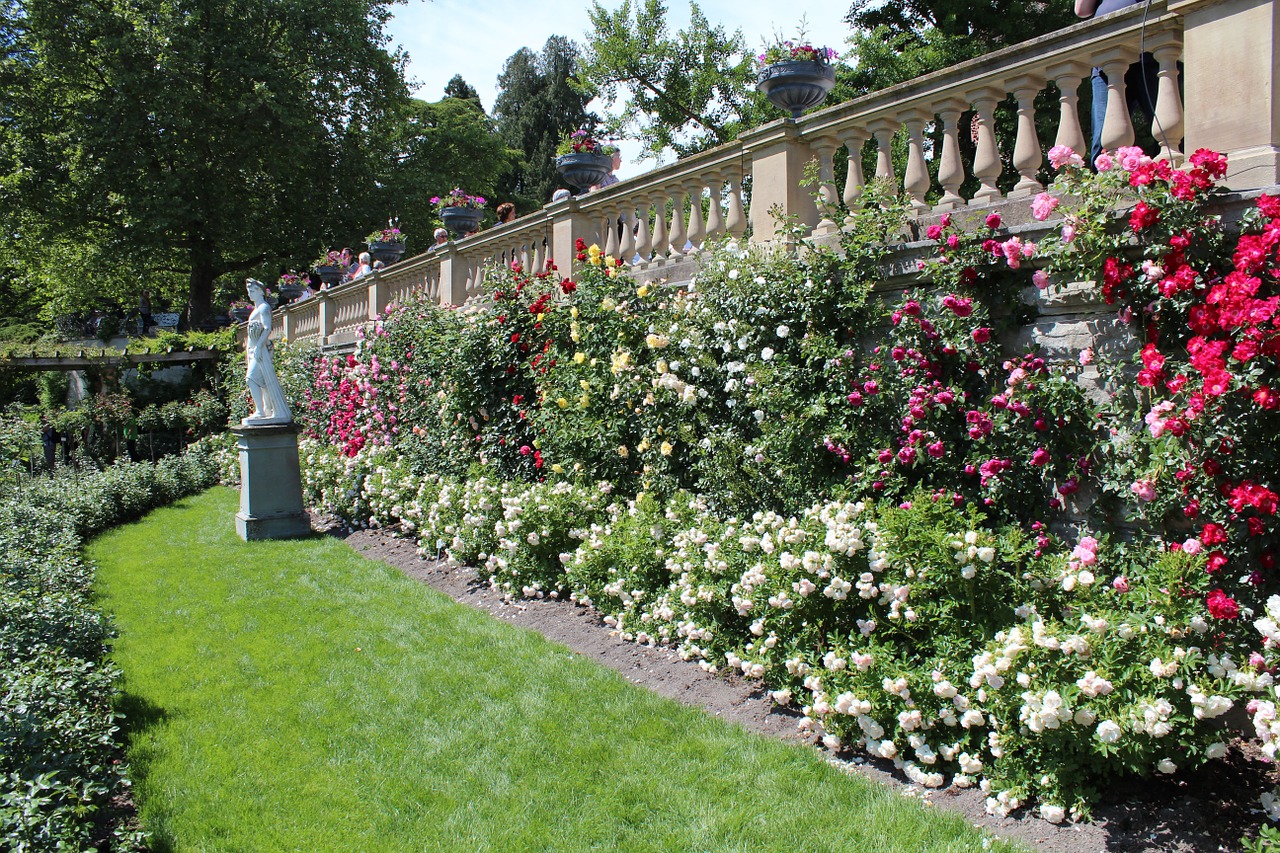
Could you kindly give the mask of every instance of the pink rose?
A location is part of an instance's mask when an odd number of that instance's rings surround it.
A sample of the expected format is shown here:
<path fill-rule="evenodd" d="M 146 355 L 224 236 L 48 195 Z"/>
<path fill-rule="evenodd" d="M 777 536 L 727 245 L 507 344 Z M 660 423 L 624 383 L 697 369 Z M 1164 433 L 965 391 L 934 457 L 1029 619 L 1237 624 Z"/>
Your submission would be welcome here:
<path fill-rule="evenodd" d="M 1055 145 L 1049 150 L 1048 155 L 1051 166 L 1056 170 L 1068 165 L 1079 167 L 1083 167 L 1084 163 L 1083 158 L 1068 146 L 1062 145 Z"/>
<path fill-rule="evenodd" d="M 1031 464 L 1035 466 L 1042 466 L 1046 464 L 1050 461 L 1051 457 L 1050 453 L 1043 447 L 1039 447 L 1032 453 L 1031 460 Z"/>
<path fill-rule="evenodd" d="M 1127 593 L 1130 588 L 1129 582 L 1127 580 L 1124 576 L 1117 576 L 1112 583 L 1113 588 L 1118 592 L 1123 593 Z"/>
<path fill-rule="evenodd" d="M 1149 502 L 1155 499 L 1156 495 L 1156 491 L 1153 484 L 1149 481 L 1145 480 L 1138 480 L 1131 484 L 1131 492 L 1137 496 L 1142 502 Z"/>
<path fill-rule="evenodd" d="M 1115 164 L 1113 158 L 1104 151 L 1095 160 L 1094 165 L 1098 172 L 1104 172 L 1113 169 Z"/>
<path fill-rule="evenodd" d="M 1050 282 L 1048 274 L 1043 270 L 1036 270 L 1032 275 L 1033 284 L 1039 289 L 1043 290 L 1048 289 Z"/>
<path fill-rule="evenodd" d="M 1031 204 L 1033 216 L 1037 221 L 1045 221 L 1059 205 L 1060 200 L 1046 192 L 1041 192 L 1035 196 Z"/>

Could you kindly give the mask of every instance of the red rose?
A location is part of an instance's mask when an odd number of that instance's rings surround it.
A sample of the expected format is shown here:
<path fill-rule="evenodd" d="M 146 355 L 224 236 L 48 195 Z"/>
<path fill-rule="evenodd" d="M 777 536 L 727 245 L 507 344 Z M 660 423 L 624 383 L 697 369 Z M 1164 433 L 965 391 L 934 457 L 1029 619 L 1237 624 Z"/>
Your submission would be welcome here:
<path fill-rule="evenodd" d="M 1216 589 L 1209 593 L 1207 600 L 1208 610 L 1213 617 L 1225 620 L 1232 620 L 1239 617 L 1240 609 L 1237 602 L 1220 589 Z"/>

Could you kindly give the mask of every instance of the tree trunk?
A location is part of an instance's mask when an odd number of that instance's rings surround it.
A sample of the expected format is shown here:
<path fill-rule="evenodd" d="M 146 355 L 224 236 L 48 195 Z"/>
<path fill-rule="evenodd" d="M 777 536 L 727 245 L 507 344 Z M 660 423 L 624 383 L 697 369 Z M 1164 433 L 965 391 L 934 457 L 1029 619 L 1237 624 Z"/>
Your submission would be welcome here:
<path fill-rule="evenodd" d="M 191 270 L 189 282 L 189 312 L 187 321 L 190 328 L 199 328 L 212 318 L 212 298 L 214 281 L 217 275 L 214 262 L 212 245 L 206 241 L 199 241 L 191 253 Z"/>

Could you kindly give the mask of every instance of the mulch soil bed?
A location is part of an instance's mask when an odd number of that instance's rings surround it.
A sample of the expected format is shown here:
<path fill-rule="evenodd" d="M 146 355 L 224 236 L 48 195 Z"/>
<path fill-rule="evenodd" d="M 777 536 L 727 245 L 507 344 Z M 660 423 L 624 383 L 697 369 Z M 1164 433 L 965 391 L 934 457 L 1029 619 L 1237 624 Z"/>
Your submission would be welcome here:
<path fill-rule="evenodd" d="M 931 806 L 962 814 L 966 820 L 999 836 L 1017 839 L 1035 850 L 1074 853 L 1078 851 L 1165 851 L 1177 853 L 1239 849 L 1242 836 L 1255 830 L 1262 818 L 1257 797 L 1278 782 L 1277 770 L 1239 737 L 1230 758 L 1176 779 L 1138 779 L 1119 783 L 1096 808 L 1093 822 L 1055 825 L 1036 817 L 1030 810 L 1002 819 L 985 814 L 985 796 L 977 789 L 944 788 L 928 790 L 913 785 L 888 762 L 846 752 L 828 757 L 833 764 L 899 790 Z M 729 674 L 712 675 L 663 647 L 652 648 L 625 641 L 593 610 L 567 601 L 546 599 L 506 602 L 468 567 L 452 567 L 445 562 L 421 557 L 413 540 L 396 536 L 393 530 L 348 530 L 330 520 L 315 517 L 315 527 L 339 537 L 364 556 L 384 562 L 463 603 L 541 635 L 620 673 L 628 680 L 654 692 L 765 735 L 796 742 L 809 741 L 798 729 L 799 713 L 777 706 L 759 685 Z"/>

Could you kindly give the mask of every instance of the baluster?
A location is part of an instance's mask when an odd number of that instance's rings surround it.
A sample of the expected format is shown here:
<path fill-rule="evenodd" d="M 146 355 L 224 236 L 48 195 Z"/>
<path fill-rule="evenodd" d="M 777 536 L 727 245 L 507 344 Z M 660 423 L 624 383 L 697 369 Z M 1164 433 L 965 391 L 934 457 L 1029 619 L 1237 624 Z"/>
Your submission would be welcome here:
<path fill-rule="evenodd" d="M 623 209 L 621 217 L 621 225 L 622 231 L 620 243 L 620 256 L 627 265 L 631 265 L 636 255 L 635 216 L 634 202 L 628 202 Z"/>
<path fill-rule="evenodd" d="M 821 218 L 813 230 L 813 235 L 818 236 L 834 233 L 840 229 L 835 220 L 840 216 L 834 180 L 834 156 L 840 142 L 833 136 L 824 136 L 817 139 L 812 143 L 818 162 L 818 207 Z"/>
<path fill-rule="evenodd" d="M 1042 192 L 1044 188 L 1036 177 L 1044 161 L 1035 124 L 1035 97 L 1043 85 L 1043 80 L 1032 75 L 1021 75 L 1008 82 L 1017 102 L 1017 135 L 1013 159 L 1014 166 L 1020 175 L 1020 179 L 1009 195 L 1009 199 L 1022 198 Z"/>
<path fill-rule="evenodd" d="M 677 188 L 670 194 L 673 202 L 670 229 L 669 259 L 674 261 L 683 257 L 686 240 L 684 209 L 683 201 L 685 196 Z"/>
<path fill-rule="evenodd" d="M 1131 57 L 1125 48 L 1114 48 L 1095 60 L 1095 64 L 1102 69 L 1107 79 L 1108 97 L 1100 144 L 1104 150 L 1113 151 L 1121 147 L 1133 146 L 1135 135 L 1128 107 L 1124 77 L 1132 61 Z"/>
<path fill-rule="evenodd" d="M 667 212 L 668 195 L 664 190 L 653 197 L 654 210 L 652 243 L 653 253 L 651 261 L 651 266 L 661 266 L 665 264 L 670 250 L 666 216 Z"/>
<path fill-rule="evenodd" d="M 706 232 L 702 207 L 703 185 L 701 178 L 695 178 L 685 183 L 690 209 L 686 236 L 689 246 L 688 255 L 696 255 L 700 253 Z"/>
<path fill-rule="evenodd" d="M 651 197 L 645 196 L 639 199 L 637 211 L 638 215 L 637 224 L 636 251 L 640 259 L 639 267 L 644 268 L 648 267 L 652 252 L 653 244 L 649 224 Z"/>
<path fill-rule="evenodd" d="M 1083 133 L 1079 117 L 1078 90 L 1081 82 L 1089 71 L 1089 66 L 1072 61 L 1048 68 L 1048 76 L 1054 80 L 1059 90 L 1060 118 L 1054 145 L 1067 147 L 1086 159 L 1089 153 L 1089 145 Z"/>
<path fill-rule="evenodd" d="M 736 172 L 731 172 L 728 179 L 729 189 L 729 203 L 726 227 L 730 237 L 728 246 L 734 249 L 738 247 L 740 241 L 745 235 L 747 228 L 747 222 L 743 206 L 740 179 Z"/>
<path fill-rule="evenodd" d="M 951 100 L 942 103 L 938 112 L 942 125 L 943 136 L 938 178 L 944 192 L 934 210 L 945 211 L 957 209 L 965 204 L 964 199 L 958 193 L 964 179 L 964 171 L 959 144 L 959 119 L 968 105 L 966 101 Z"/>
<path fill-rule="evenodd" d="M 843 194 L 843 200 L 849 212 L 845 220 L 845 228 L 852 228 L 854 217 L 853 212 L 864 190 L 865 183 L 862 164 L 862 151 L 867 138 L 865 131 L 860 128 L 852 128 L 841 132 L 841 139 L 847 150 L 847 174 Z"/>
<path fill-rule="evenodd" d="M 1165 35 L 1166 41 L 1153 47 L 1152 54 L 1158 64 L 1157 96 L 1152 126 L 1152 134 L 1161 147 L 1159 159 L 1167 159 L 1175 168 L 1181 164 L 1183 156 L 1178 147 L 1182 140 L 1184 129 L 1184 119 L 1183 106 L 1178 86 L 1178 75 L 1177 62 L 1182 53 L 1182 45 L 1176 33 L 1169 33 Z"/>
<path fill-rule="evenodd" d="M 1002 198 L 996 182 L 1001 172 L 1001 163 L 995 137 L 993 116 L 996 105 L 1005 96 L 1003 91 L 990 87 L 985 87 L 970 95 L 975 109 L 978 129 L 973 173 L 981 185 L 968 204 L 975 206 L 992 204 Z"/>
<path fill-rule="evenodd" d="M 877 180 L 887 182 L 893 192 L 897 191 L 896 177 L 892 160 L 892 140 L 898 128 L 898 123 L 884 119 L 880 119 L 867 126 L 877 143 L 877 163 L 875 175 Z"/>
<path fill-rule="evenodd" d="M 618 215 L 615 209 L 606 216 L 603 226 L 606 232 L 604 251 L 605 258 L 612 259 L 619 257 Z"/>
<path fill-rule="evenodd" d="M 706 174 L 706 179 L 710 188 L 709 199 L 709 208 L 706 229 L 706 241 L 719 240 L 725 232 L 725 226 L 722 209 L 723 176 L 718 172 L 714 171 Z"/>
<path fill-rule="evenodd" d="M 908 157 L 904 177 L 904 190 L 910 200 L 913 211 L 917 216 L 923 212 L 927 212 L 929 208 L 926 198 L 930 185 L 930 179 L 927 166 L 924 159 L 922 138 L 924 123 L 932 117 L 922 111 L 914 111 L 904 116 L 908 135 Z"/>

